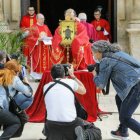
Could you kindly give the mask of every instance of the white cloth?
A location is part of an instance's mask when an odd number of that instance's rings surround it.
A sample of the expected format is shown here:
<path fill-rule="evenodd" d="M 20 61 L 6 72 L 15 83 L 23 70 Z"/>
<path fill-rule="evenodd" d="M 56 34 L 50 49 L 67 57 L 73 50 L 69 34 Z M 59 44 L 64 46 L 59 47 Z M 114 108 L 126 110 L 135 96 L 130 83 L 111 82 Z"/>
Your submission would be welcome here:
<path fill-rule="evenodd" d="M 35 80 L 40 80 L 42 77 L 42 73 L 33 72 L 33 70 L 30 74 L 31 77 Z"/>
<path fill-rule="evenodd" d="M 52 37 L 49 37 L 45 36 L 41 38 L 44 44 L 47 45 L 52 45 Z M 39 41 L 37 40 L 35 45 L 38 45 L 39 43 Z"/>
<path fill-rule="evenodd" d="M 60 84 L 56 84 L 49 90 L 45 97 L 45 103 L 47 111 L 47 119 L 49 120 L 63 122 L 69 122 L 73 121 L 77 117 L 75 105 L 74 100 L 74 96 L 72 92 L 66 87 Z M 66 83 L 67 84 L 75 91 L 78 89 L 78 83 L 75 81 L 71 79 L 61 79 L 61 81 Z M 50 82 L 44 86 L 44 93 L 48 87 L 55 82 Z"/>
<path fill-rule="evenodd" d="M 104 28 L 103 34 L 105 35 L 109 35 L 109 34 Z"/>
<path fill-rule="evenodd" d="M 48 37 L 44 36 L 42 40 L 43 41 L 45 45 L 52 45 L 52 37 Z"/>

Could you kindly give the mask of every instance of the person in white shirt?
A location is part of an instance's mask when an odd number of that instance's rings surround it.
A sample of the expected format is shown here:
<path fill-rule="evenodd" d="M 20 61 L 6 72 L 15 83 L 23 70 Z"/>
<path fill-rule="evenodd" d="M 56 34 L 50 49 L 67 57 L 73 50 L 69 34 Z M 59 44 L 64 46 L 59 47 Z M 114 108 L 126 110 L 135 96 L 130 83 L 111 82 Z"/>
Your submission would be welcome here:
<path fill-rule="evenodd" d="M 70 122 L 75 120 L 77 116 L 76 113 L 75 105 L 74 100 L 74 96 L 70 90 L 66 87 L 62 85 L 58 84 L 57 83 L 54 87 L 49 90 L 45 97 L 45 102 L 47 110 L 47 119 L 53 121 L 66 122 Z M 72 71 L 74 69 L 69 69 L 69 72 L 72 79 L 66 78 L 65 77 L 64 69 L 62 65 L 56 65 L 52 68 L 51 72 L 51 76 L 52 74 L 53 79 L 61 79 L 59 80 L 69 85 L 73 90 L 74 91 L 82 95 L 86 93 L 86 90 L 84 86 L 74 75 Z M 44 93 L 48 87 L 55 82 L 50 82 L 44 86 Z"/>
<path fill-rule="evenodd" d="M 46 120 L 47 135 L 48 140 L 63 140 L 61 139 L 70 140 L 80 140 L 85 140 L 86 135 L 81 128 L 77 127 L 80 126 L 84 126 L 84 120 L 81 119 L 77 117 L 76 109 L 75 104 L 75 99 L 74 95 L 71 90 L 67 87 L 61 84 L 56 82 L 56 81 L 60 81 L 66 84 L 71 87 L 73 91 L 79 94 L 83 95 L 87 92 L 84 86 L 81 81 L 77 79 L 77 78 L 74 74 L 73 66 L 69 64 L 69 67 L 65 68 L 68 70 L 69 76 L 70 78 L 66 78 L 65 73 L 64 65 L 62 64 L 57 64 L 52 67 L 51 71 L 51 75 L 54 81 L 53 81 L 49 83 L 44 86 L 44 97 L 47 113 L 47 122 Z M 49 88 L 50 88 L 46 93 L 45 91 Z M 53 84 L 52 88 L 49 87 Z"/>

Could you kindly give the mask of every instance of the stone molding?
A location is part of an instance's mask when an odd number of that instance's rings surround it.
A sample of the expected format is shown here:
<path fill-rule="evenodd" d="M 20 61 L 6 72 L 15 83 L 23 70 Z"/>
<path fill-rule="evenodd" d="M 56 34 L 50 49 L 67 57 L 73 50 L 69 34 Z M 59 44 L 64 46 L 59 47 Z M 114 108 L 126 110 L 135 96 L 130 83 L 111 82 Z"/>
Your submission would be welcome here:
<path fill-rule="evenodd" d="M 20 5 L 20 0 L 12 0 L 11 3 L 11 7 L 12 11 L 11 9 L 12 14 L 11 12 L 12 16 L 11 14 L 12 21 L 14 21 L 18 22 L 19 21 L 21 16 Z"/>

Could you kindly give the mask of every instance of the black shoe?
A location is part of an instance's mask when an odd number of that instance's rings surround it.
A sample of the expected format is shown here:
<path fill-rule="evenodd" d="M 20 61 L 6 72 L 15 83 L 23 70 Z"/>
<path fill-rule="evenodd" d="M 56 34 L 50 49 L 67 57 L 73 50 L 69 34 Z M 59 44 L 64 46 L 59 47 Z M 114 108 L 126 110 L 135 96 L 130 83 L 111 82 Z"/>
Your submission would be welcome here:
<path fill-rule="evenodd" d="M 75 140 L 86 140 L 85 135 L 85 133 L 82 127 L 81 126 L 77 126 L 75 129 L 75 133 L 77 137 L 77 139 Z"/>
<path fill-rule="evenodd" d="M 128 132 L 124 133 L 122 133 L 119 129 L 115 131 L 111 131 L 111 133 L 112 137 L 117 138 L 119 138 L 121 140 L 130 140 Z"/>

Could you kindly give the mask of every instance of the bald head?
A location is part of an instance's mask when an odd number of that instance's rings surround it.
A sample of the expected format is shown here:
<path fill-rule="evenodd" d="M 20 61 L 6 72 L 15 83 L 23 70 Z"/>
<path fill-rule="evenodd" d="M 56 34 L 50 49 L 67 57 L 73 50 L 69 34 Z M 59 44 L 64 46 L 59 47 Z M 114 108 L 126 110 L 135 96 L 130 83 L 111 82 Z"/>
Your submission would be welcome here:
<path fill-rule="evenodd" d="M 74 20 L 76 16 L 76 12 L 74 11 L 75 10 L 70 8 L 66 10 L 65 13 L 65 19 L 68 20 L 66 19 L 70 20 Z"/>
<path fill-rule="evenodd" d="M 44 15 L 40 13 L 39 12 L 36 16 L 37 20 L 37 22 L 39 25 L 43 25 L 44 23 L 44 19 L 45 21 Z"/>
<path fill-rule="evenodd" d="M 38 19 L 44 18 L 44 15 L 40 13 L 39 12 L 36 16 L 37 20 Z"/>
<path fill-rule="evenodd" d="M 78 18 L 82 21 L 86 21 L 87 20 L 87 16 L 86 13 L 79 13 Z"/>

